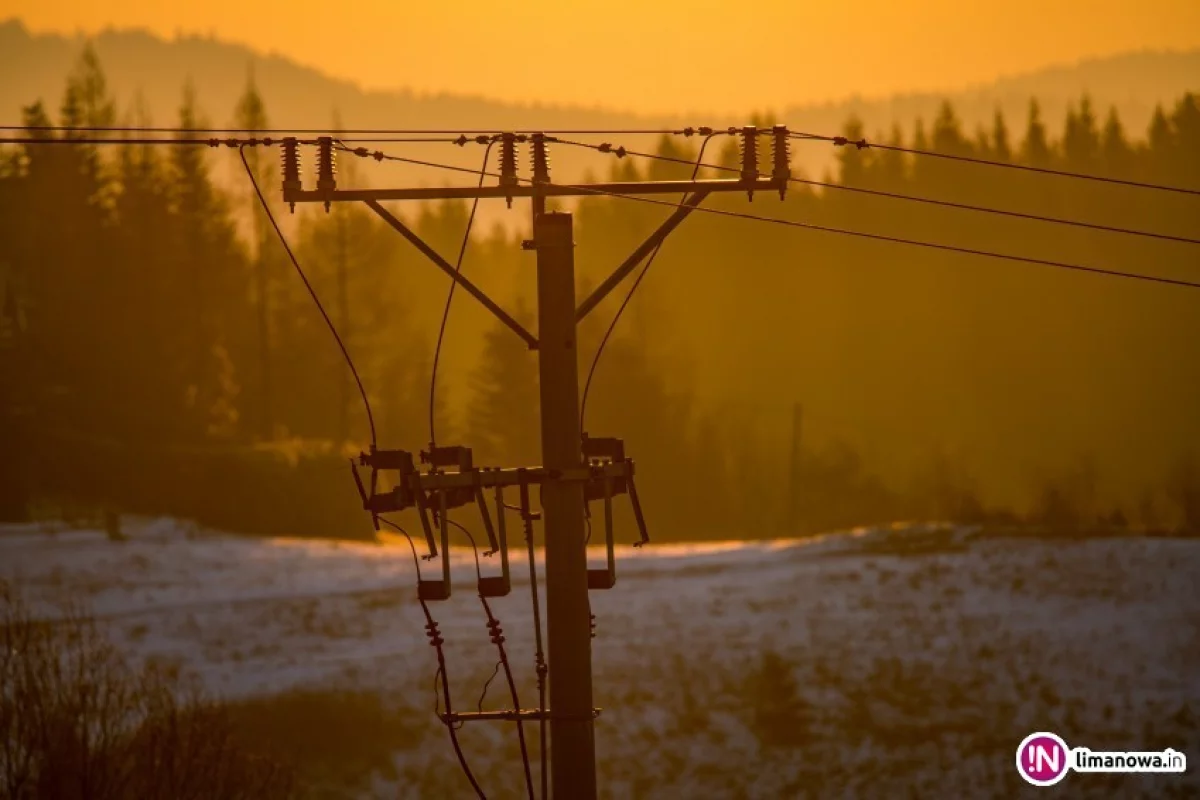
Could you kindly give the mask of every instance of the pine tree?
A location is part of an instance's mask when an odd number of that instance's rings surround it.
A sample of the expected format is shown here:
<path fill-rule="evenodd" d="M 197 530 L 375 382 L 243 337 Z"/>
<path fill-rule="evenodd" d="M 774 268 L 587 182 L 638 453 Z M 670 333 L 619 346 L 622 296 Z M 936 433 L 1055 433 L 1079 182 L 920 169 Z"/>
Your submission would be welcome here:
<path fill-rule="evenodd" d="M 1089 97 L 1085 95 L 1081 101 L 1078 111 L 1069 110 L 1067 115 L 1064 135 L 1062 141 L 1063 157 L 1069 170 L 1084 172 L 1095 172 L 1100 151 L 1100 137 Z"/>
<path fill-rule="evenodd" d="M 991 138 L 991 148 L 994 159 L 1008 163 L 1012 158 L 1012 149 L 1008 129 L 1002 112 L 997 108 L 994 117 Z"/>
<path fill-rule="evenodd" d="M 1124 131 L 1115 106 L 1108 114 L 1102 134 L 1100 147 L 1101 157 L 1105 165 L 1105 173 L 1118 177 L 1130 177 L 1134 167 L 1134 153 L 1126 139 Z"/>
<path fill-rule="evenodd" d="M 480 363 L 472 376 L 473 395 L 469 406 L 468 431 L 471 446 L 476 448 L 477 461 L 484 464 L 533 465 L 540 463 L 540 448 L 539 385 L 536 355 L 505 326 L 497 322 L 491 325 L 485 337 Z M 521 300 L 512 315 L 527 328 L 532 326 L 532 314 L 525 300 Z"/>
<path fill-rule="evenodd" d="M 257 192 L 250 186 L 246 198 L 253 221 L 251 246 L 254 278 L 253 300 L 255 312 L 257 384 L 255 408 L 255 428 L 259 437 L 270 440 L 275 434 L 277 411 L 274 393 L 275 375 L 273 329 L 273 304 L 272 267 L 275 261 L 268 253 L 274 253 L 270 224 L 261 208 Z M 235 126 L 247 130 L 266 129 L 269 125 L 264 102 L 257 89 L 253 65 L 249 65 L 246 86 L 235 110 Z M 264 151 L 252 147 L 245 155 L 246 162 L 260 188 L 273 185 L 274 170 Z"/>
<path fill-rule="evenodd" d="M 1046 129 L 1041 119 L 1040 106 L 1035 99 L 1030 101 L 1027 130 L 1022 147 L 1022 161 L 1030 166 L 1045 167 L 1050 165 L 1052 157 Z"/>
<path fill-rule="evenodd" d="M 244 313 L 244 255 L 238 242 L 227 199 L 213 185 L 204 147 L 179 147 L 171 150 L 169 203 L 174 218 L 171 269 L 174 280 L 173 293 L 179 298 L 177 324 L 182 341 L 178 363 L 179 394 L 175 402 L 181 402 L 189 423 L 189 437 L 203 438 L 216 431 L 231 436 L 231 416 L 235 397 L 239 392 L 236 380 L 228 373 L 232 367 L 231 339 Z M 190 81 L 185 86 L 178 119 L 181 129 L 204 128 L 207 124 L 198 107 L 194 86 Z"/>

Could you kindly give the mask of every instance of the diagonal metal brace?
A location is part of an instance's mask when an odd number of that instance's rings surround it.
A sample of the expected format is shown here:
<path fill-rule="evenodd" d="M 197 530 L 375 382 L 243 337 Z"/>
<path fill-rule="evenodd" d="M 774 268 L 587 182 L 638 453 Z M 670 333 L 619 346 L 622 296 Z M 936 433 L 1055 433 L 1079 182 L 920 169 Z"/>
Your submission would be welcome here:
<path fill-rule="evenodd" d="M 661 245 L 664 240 L 708 195 L 709 191 L 701 190 L 694 193 L 674 212 L 586 299 L 580 304 L 576 311 L 576 322 L 580 322 L 632 271 L 657 247 Z"/>
<path fill-rule="evenodd" d="M 536 350 L 538 346 L 538 339 L 501 308 L 482 291 L 465 277 L 415 233 L 373 199 L 366 199 L 365 204 L 387 223 L 402 235 L 444 272 L 490 311 L 498 319 L 523 339 L 531 350 Z"/>

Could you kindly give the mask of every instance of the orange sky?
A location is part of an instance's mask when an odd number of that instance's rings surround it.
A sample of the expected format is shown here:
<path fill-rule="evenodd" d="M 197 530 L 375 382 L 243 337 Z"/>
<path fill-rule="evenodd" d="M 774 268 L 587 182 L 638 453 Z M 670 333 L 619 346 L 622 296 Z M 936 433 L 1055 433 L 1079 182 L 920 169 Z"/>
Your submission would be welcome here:
<path fill-rule="evenodd" d="M 354 0 L 345 4 L 300 0 L 284 3 L 207 0 L 191 3 L 145 0 L 0 0 L 0 18 L 19 16 L 33 31 L 90 32 L 107 27 L 143 27 L 162 35 L 200 32 L 278 52 L 369 88 L 411 87 L 418 90 L 477 94 L 508 100 L 597 105 L 639 111 L 718 112 L 918 89 L 950 89 L 1048 65 L 1129 50 L 1200 47 L 1200 0 L 908 0 L 755 0 L 748 2 L 641 0 L 502 2 L 495 0 Z M 530 56 L 531 45 L 541 47 L 542 60 Z"/>

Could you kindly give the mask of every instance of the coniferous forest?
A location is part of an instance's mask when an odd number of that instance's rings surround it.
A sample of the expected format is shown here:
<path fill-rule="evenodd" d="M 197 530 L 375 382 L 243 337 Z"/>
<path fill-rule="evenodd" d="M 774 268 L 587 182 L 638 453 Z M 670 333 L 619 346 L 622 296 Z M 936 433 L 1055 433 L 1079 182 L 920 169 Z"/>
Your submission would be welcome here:
<path fill-rule="evenodd" d="M 590 393 L 586 430 L 623 437 L 639 466 L 639 489 L 658 540 L 773 536 L 905 519 L 1020 520 L 1068 529 L 1103 526 L 1200 531 L 1200 292 L 696 214 L 668 241 L 609 342 Z M 220 181 L 216 170 L 242 166 L 226 148 L 83 145 L 0 149 L 0 436 L 5 452 L 0 517 L 8 520 L 94 514 L 103 510 L 179 516 L 233 531 L 353 537 L 367 532 L 345 459 L 370 443 L 361 400 L 334 343 L 246 183 Z M 1195 197 L 978 167 L 869 148 L 844 147 L 831 176 L 803 176 L 835 187 L 797 185 L 787 199 L 716 197 L 708 205 L 833 227 L 1199 281 L 1200 251 L 1194 246 L 965 212 L 840 190 L 859 187 L 1196 238 L 1200 208 Z M 354 356 L 371 400 L 381 445 L 416 450 L 429 442 L 429 374 L 447 280 L 364 208 L 300 209 L 291 217 L 278 201 L 278 150 L 258 147 L 247 154 L 311 281 Z M 997 118 L 987 129 L 965 130 L 949 105 L 935 118 L 883 133 L 851 119 L 842 134 L 906 147 L 1178 186 L 1200 187 L 1200 97 L 1192 93 L 1156 113 L 1148 131 L 1133 131 L 1082 96 L 1060 130 L 1049 129 L 1032 99 L 1026 120 Z M 538 462 L 536 360 L 510 332 L 456 307 L 481 335 L 471 363 L 442 364 L 436 412 L 438 442 L 469 444 L 482 465 Z M 135 99 L 109 96 L 101 63 L 88 51 L 59 98 L 32 98 L 20 114 L 29 126 L 205 125 L 233 120 L 238 128 L 269 128 L 271 104 L 250 84 L 236 109 L 210 109 L 186 86 L 173 119 L 151 119 Z M 600 281 L 667 213 L 667 209 L 598 196 L 576 207 L 577 266 L 584 290 Z M 501 292 L 509 309 L 532 325 L 532 255 L 521 250 L 519 230 L 475 228 L 464 268 Z M 417 232 L 450 259 L 457 252 L 470 207 L 447 203 L 396 209 Z M 689 177 L 687 164 L 629 158 L 596 163 L 619 179 Z M 624 286 L 588 319 L 580 335 L 581 375 L 625 291 Z M 695 159 L 696 139 L 663 138 L 658 155 Z M 705 161 L 736 165 L 736 149 L 717 137 Z M 803 406 L 804 431 L 793 430 L 791 408 Z M 342 167 L 366 182 L 367 163 Z"/>

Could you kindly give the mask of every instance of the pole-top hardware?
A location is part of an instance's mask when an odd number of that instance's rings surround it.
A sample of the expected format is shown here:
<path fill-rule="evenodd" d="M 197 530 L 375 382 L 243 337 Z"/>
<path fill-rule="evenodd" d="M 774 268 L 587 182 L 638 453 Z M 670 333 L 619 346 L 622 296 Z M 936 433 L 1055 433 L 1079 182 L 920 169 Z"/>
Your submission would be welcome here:
<path fill-rule="evenodd" d="M 332 137 L 318 137 L 317 190 L 322 196 L 326 213 L 330 210 L 333 193 L 337 188 L 335 175 L 336 171 L 335 156 Z"/>
<path fill-rule="evenodd" d="M 299 192 L 302 188 L 300 169 L 300 158 L 297 139 L 293 137 L 285 137 L 282 141 L 282 186 L 285 198 L 289 192 Z M 290 201 L 289 206 L 291 213 L 295 212 L 295 203 Z"/>
<path fill-rule="evenodd" d="M 546 146 L 548 139 L 543 133 L 535 133 L 530 136 L 531 144 L 532 179 L 534 184 L 543 184 L 550 183 L 550 173 L 548 152 Z"/>
<path fill-rule="evenodd" d="M 741 172 L 741 180 L 751 185 L 747 190 L 748 201 L 753 201 L 753 184 L 758 178 L 758 153 L 757 140 L 758 132 L 756 126 L 746 126 L 741 129 L 741 153 L 742 157 Z"/>
<path fill-rule="evenodd" d="M 776 125 L 772 127 L 773 147 L 773 164 L 772 179 L 779 184 L 779 195 L 781 200 L 785 199 L 787 189 L 791 180 L 792 174 L 790 168 L 790 133 L 785 125 Z"/>
<path fill-rule="evenodd" d="M 500 140 L 501 149 L 500 160 L 500 172 L 499 185 L 505 187 L 516 187 L 519 183 L 517 172 L 517 136 L 512 133 L 502 133 Z M 511 194 L 505 196 L 507 207 L 511 209 L 513 198 Z"/>

